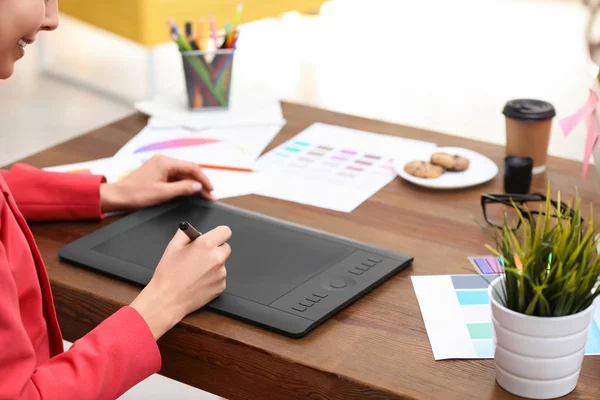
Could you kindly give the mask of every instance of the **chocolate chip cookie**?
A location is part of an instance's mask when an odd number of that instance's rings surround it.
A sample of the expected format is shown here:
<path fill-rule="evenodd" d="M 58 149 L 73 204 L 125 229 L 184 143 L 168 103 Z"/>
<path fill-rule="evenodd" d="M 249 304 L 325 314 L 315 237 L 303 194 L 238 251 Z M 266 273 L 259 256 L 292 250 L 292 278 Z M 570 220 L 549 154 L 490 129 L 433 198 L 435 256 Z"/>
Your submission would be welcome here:
<path fill-rule="evenodd" d="M 423 178 L 432 179 L 440 177 L 444 172 L 444 168 L 425 161 L 411 161 L 404 166 L 404 170 L 409 174 L 416 177 Z"/>
<path fill-rule="evenodd" d="M 440 166 L 449 171 L 453 171 L 458 172 L 465 171 L 469 166 L 469 160 L 462 156 L 439 152 L 432 154 L 431 159 L 431 163 Z"/>

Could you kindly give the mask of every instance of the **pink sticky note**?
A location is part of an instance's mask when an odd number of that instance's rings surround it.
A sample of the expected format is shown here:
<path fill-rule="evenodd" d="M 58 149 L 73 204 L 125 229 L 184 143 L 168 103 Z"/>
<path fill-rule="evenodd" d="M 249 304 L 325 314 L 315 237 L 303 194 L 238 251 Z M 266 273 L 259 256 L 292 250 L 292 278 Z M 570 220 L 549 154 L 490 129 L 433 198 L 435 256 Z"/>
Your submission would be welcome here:
<path fill-rule="evenodd" d="M 565 136 L 571 133 L 576 126 L 587 117 L 593 114 L 595 110 L 598 98 L 594 91 L 590 89 L 590 94 L 585 104 L 574 114 L 559 121 L 559 124 Z"/>
<path fill-rule="evenodd" d="M 596 121 L 596 117 L 593 113 L 587 117 L 587 136 L 586 140 L 584 157 L 583 162 L 583 177 L 585 178 L 587 174 L 590 159 L 595 146 L 598 139 L 598 134 Z M 600 162 L 600 160 L 597 161 Z"/>

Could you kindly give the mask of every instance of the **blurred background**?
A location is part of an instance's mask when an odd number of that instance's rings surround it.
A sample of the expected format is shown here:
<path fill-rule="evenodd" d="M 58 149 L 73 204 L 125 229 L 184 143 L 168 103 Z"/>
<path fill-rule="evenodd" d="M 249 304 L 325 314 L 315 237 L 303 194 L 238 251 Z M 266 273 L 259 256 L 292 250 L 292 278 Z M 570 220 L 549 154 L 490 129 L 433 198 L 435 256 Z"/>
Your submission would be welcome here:
<path fill-rule="evenodd" d="M 560 117 L 571 113 L 585 101 L 596 67 L 590 60 L 586 36 L 594 0 L 354 0 L 289 0 L 276 2 L 246 1 L 234 71 L 232 96 L 300 102 L 342 112 L 411 125 L 502 144 L 504 140 L 504 127 L 501 108 L 508 99 L 519 97 L 534 97 L 553 102 Z M 20 62 L 13 78 L 0 84 L 0 108 L 3 135 L 11 135 L 0 148 L 0 161 L 4 164 L 131 113 L 133 101 L 159 94 L 184 93 L 184 81 L 180 57 L 174 44 L 170 43 L 166 22 L 156 18 L 147 26 L 132 28 L 147 10 L 143 3 L 157 0 L 144 0 L 139 11 L 122 6 L 106 16 L 107 26 L 100 28 L 64 12 L 58 31 L 41 36 Z M 550 146 L 550 154 L 581 160 L 584 140 L 583 126 L 566 140 L 555 125 Z M 103 10 L 95 10 L 100 2 L 92 4 L 63 0 L 60 7 L 100 25 Z M 237 1 L 206 2 L 202 8 L 219 16 L 226 13 L 233 15 Z M 600 37 L 600 28 L 593 24 L 590 35 Z M 170 0 L 161 4 L 187 3 L 181 0 Z M 86 87 L 90 82 L 96 89 Z"/>
<path fill-rule="evenodd" d="M 501 111 L 505 101 L 520 97 L 534 97 L 554 103 L 558 119 L 574 112 L 586 99 L 597 69 L 590 56 L 600 62 L 600 25 L 595 17 L 599 5 L 593 0 L 313 0 L 245 1 L 233 76 L 232 97 L 237 101 L 292 101 L 356 115 L 410 125 L 504 145 L 504 121 Z M 11 80 L 0 82 L 0 164 L 3 165 L 135 112 L 133 102 L 157 96 L 185 96 L 181 57 L 169 37 L 165 14 L 172 8 L 177 17 L 188 11 L 194 15 L 215 13 L 218 26 L 223 26 L 224 15 L 233 15 L 237 1 L 162 0 L 83 2 L 76 0 L 61 0 L 61 25 L 57 32 L 41 34 L 36 43 L 28 47 Z M 123 398 L 211 398 L 209 394 L 154 376 L 146 385 L 132 390 Z M 566 140 L 555 122 L 550 145 L 550 154 L 581 161 L 585 138 L 583 125 Z"/>

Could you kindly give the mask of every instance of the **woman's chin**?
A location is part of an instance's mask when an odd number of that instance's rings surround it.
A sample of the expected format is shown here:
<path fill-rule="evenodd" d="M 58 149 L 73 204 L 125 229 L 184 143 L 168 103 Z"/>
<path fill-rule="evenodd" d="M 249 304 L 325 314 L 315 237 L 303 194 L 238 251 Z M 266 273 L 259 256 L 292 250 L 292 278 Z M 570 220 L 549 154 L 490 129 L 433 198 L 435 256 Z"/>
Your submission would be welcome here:
<path fill-rule="evenodd" d="M 14 68 L 14 62 L 6 62 L 4 63 L 0 63 L 0 80 L 7 79 L 13 74 Z"/>

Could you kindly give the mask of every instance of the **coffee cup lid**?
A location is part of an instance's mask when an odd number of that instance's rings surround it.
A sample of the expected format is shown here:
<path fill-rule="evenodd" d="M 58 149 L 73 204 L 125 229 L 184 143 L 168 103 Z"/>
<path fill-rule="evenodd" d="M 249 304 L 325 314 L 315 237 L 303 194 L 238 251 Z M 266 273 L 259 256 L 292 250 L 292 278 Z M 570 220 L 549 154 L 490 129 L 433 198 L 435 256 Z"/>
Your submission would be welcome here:
<path fill-rule="evenodd" d="M 503 113 L 506 117 L 517 120 L 526 121 L 539 121 L 553 118 L 556 114 L 555 110 L 552 104 L 541 100 L 529 99 L 517 99 L 507 102 L 503 110 Z"/>

